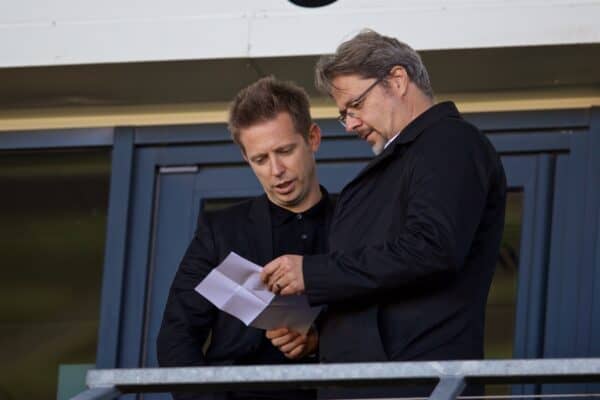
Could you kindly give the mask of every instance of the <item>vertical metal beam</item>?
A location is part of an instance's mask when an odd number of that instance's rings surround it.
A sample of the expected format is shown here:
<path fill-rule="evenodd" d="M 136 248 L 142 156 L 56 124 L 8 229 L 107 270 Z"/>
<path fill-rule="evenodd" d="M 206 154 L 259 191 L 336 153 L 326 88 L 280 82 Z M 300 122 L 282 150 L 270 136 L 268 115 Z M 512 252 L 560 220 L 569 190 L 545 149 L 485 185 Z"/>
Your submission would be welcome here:
<path fill-rule="evenodd" d="M 173 149 L 149 148 L 141 148 L 135 150 L 135 168 L 132 175 L 130 209 L 127 223 L 129 240 L 127 244 L 126 262 L 127 268 L 124 272 L 123 285 L 121 301 L 121 318 L 119 340 L 120 345 L 118 362 L 120 368 L 136 368 L 141 366 L 142 357 L 141 348 L 144 338 L 144 311 L 147 298 L 147 282 L 150 262 L 154 204 L 157 167 L 161 165 L 159 158 L 162 153 L 171 153 Z"/>
<path fill-rule="evenodd" d="M 588 264 L 591 277 L 591 285 L 589 310 L 587 326 L 581 324 L 579 329 L 587 329 L 587 357 L 600 357 L 600 320 L 596 316 L 600 315 L 600 275 L 600 107 L 592 107 L 590 114 L 590 155 L 588 175 L 589 183 L 588 203 L 589 209 L 586 219 L 587 230 L 585 242 L 586 246 L 585 255 Z M 587 384 L 586 392 L 592 393 L 600 391 L 600 383 Z"/>
<path fill-rule="evenodd" d="M 122 291 L 126 260 L 127 229 L 129 213 L 130 197 L 134 152 L 134 128 L 117 128 L 115 131 L 112 155 L 111 175 L 106 246 L 103 273 L 100 318 L 96 364 L 97 368 L 117 368 L 118 358 Z"/>
<path fill-rule="evenodd" d="M 585 272 L 590 279 L 587 295 L 580 300 L 585 304 L 579 303 L 587 312 L 580 322 L 578 328 L 586 331 L 580 333 L 580 347 L 586 351 L 585 356 L 600 357 L 600 345 L 598 339 L 600 332 L 600 319 L 593 317 L 600 315 L 600 299 L 598 295 L 600 287 L 600 167 L 600 107 L 593 107 L 590 112 L 589 155 L 586 182 L 587 190 L 585 203 L 586 207 L 586 213 L 584 223 L 584 261 L 586 268 Z"/>
<path fill-rule="evenodd" d="M 582 218 L 580 222 L 582 228 L 581 259 L 580 270 L 581 278 L 581 284 L 578 288 L 577 308 L 578 312 L 577 324 L 573 327 L 576 333 L 574 354 L 581 356 L 589 356 L 591 343 L 595 341 L 591 334 L 594 317 L 593 303 L 598 287 L 594 288 L 594 256 L 596 249 L 595 239 L 597 232 L 596 222 L 600 200 L 600 165 L 598 155 L 600 140 L 598 129 L 598 118 L 597 109 L 591 109 L 590 118 L 590 128 L 587 138 L 585 158 L 585 165 L 581 172 L 583 184 L 579 206 L 583 211 Z"/>
<path fill-rule="evenodd" d="M 568 203 L 568 178 L 570 159 L 570 154 L 559 154 L 556 158 L 554 182 L 553 205 L 550 250 L 548 265 L 545 326 L 544 331 L 543 358 L 557 357 L 559 353 L 559 336 L 555 333 L 560 331 L 560 306 L 563 302 L 562 291 L 564 270 L 562 266 L 564 261 L 566 228 L 568 224 L 567 216 L 565 211 Z"/>
<path fill-rule="evenodd" d="M 431 394 L 428 400 L 454 400 L 461 394 L 465 387 L 465 382 L 464 377 L 460 376 L 442 376 L 440 380 Z"/>
<path fill-rule="evenodd" d="M 554 156 L 547 154 L 537 155 L 536 177 L 533 184 L 535 188 L 529 193 L 535 196 L 533 202 L 536 206 L 532 209 L 531 222 L 531 237 L 527 251 L 530 251 L 529 278 L 526 284 L 526 295 L 520 298 L 527 310 L 525 319 L 521 321 L 522 325 L 522 353 L 517 356 L 523 358 L 541 358 L 543 354 L 544 336 L 548 280 L 548 272 L 552 219 L 553 196 Z M 539 393 L 539 385 L 514 385 L 511 392 L 515 395 L 533 395 Z"/>
<path fill-rule="evenodd" d="M 519 260 L 517 272 L 517 293 L 515 311 L 515 326 L 513 352 L 513 358 L 532 358 L 536 356 L 531 354 L 531 350 L 528 345 L 528 339 L 532 336 L 529 331 L 532 310 L 530 305 L 532 285 L 537 278 L 534 274 L 536 213 L 538 204 L 537 197 L 538 179 L 540 166 L 539 156 L 527 156 L 534 164 L 526 171 L 518 171 L 522 174 L 526 174 L 526 178 L 522 182 L 523 198 Z M 524 388 L 514 386 L 513 394 L 524 394 Z M 533 335 L 538 333 L 534 330 Z M 509 187 L 513 185 L 509 182 Z"/>

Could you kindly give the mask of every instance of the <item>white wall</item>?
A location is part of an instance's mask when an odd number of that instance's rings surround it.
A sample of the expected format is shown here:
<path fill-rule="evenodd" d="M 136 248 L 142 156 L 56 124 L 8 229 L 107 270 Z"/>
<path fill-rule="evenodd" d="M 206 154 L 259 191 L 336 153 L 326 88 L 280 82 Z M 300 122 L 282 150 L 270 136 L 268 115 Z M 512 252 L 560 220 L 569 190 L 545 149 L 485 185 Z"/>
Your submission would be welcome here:
<path fill-rule="evenodd" d="M 600 0 L 522 0 L 339 0 L 332 5 L 316 9 L 300 8 L 285 0 L 101 0 L 0 0 L 0 67 L 56 65 L 147 61 L 312 55 L 332 52 L 339 43 L 366 26 L 400 38 L 419 50 L 589 43 L 600 43 Z"/>

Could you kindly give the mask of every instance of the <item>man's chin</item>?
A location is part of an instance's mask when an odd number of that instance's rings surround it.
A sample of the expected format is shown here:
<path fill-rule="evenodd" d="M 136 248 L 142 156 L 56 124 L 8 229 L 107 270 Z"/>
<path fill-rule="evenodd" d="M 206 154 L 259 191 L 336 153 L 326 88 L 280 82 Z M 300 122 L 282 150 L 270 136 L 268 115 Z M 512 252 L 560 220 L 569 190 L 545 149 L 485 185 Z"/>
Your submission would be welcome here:
<path fill-rule="evenodd" d="M 272 196 L 271 201 L 276 204 L 280 206 L 280 207 L 287 208 L 293 207 L 299 204 L 301 199 L 300 198 L 296 193 L 290 193 L 287 195 L 279 194 Z"/>
<path fill-rule="evenodd" d="M 382 142 L 374 142 L 376 143 L 372 143 L 371 146 L 372 151 L 376 156 L 383 152 L 384 148 L 384 143 Z"/>

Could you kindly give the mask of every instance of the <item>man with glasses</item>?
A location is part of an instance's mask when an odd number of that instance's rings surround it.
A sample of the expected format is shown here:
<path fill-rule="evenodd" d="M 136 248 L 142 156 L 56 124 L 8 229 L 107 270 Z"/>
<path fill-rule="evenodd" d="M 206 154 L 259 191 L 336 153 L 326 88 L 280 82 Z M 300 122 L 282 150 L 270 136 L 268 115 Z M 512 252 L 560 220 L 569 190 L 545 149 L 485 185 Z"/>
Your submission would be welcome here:
<path fill-rule="evenodd" d="M 319 354 L 322 362 L 351 362 L 482 359 L 483 350 L 485 306 L 498 254 L 503 229 L 506 198 L 506 180 L 499 157 L 486 137 L 475 127 L 464 120 L 452 102 L 435 104 L 427 71 L 416 51 L 398 40 L 370 31 L 365 31 L 339 46 L 335 54 L 320 58 L 316 71 L 317 87 L 332 97 L 340 111 L 339 119 L 348 131 L 371 143 L 380 137 L 385 139 L 384 149 L 340 193 L 330 229 L 330 251 L 325 254 L 302 256 L 284 255 L 264 266 L 262 278 L 273 292 L 283 295 L 305 293 L 312 305 L 328 305 L 319 323 Z M 411 388 L 373 388 L 366 390 L 322 390 L 321 397 L 429 396 L 432 386 Z M 464 394 L 481 394 L 481 387 L 468 387 Z"/>
<path fill-rule="evenodd" d="M 372 89 L 381 82 L 384 78 L 378 78 L 370 85 L 358 96 L 349 102 L 347 107 L 341 111 L 337 119 L 341 123 L 344 128 L 348 129 L 346 121 L 348 116 L 353 117 L 357 115 L 355 110 L 358 110 L 365 99 Z M 361 136 L 361 138 L 367 141 L 371 145 L 373 153 L 376 155 L 380 154 L 384 149 L 387 139 L 378 133 L 375 132 L 371 135 Z"/>

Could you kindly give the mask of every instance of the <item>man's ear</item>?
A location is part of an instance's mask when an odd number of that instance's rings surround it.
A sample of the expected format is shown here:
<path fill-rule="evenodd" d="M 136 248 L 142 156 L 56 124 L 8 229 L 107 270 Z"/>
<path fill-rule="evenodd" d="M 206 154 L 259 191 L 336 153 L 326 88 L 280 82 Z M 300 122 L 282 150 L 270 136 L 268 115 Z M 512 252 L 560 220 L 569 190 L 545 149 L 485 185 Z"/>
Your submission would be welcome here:
<path fill-rule="evenodd" d="M 243 144 L 241 140 L 242 132 L 242 130 L 238 131 L 237 140 L 234 140 L 234 141 L 238 146 L 243 159 L 247 162 L 249 163 L 249 161 Z"/>
<path fill-rule="evenodd" d="M 391 69 L 390 74 L 390 79 L 389 81 L 392 87 L 392 89 L 400 94 L 400 96 L 404 96 L 407 92 L 410 79 L 406 70 L 403 66 L 396 66 Z"/>
<path fill-rule="evenodd" d="M 320 126 L 313 122 L 309 130 L 308 138 L 308 142 L 310 147 L 313 152 L 317 151 L 320 145 L 321 141 L 321 131 Z"/>

